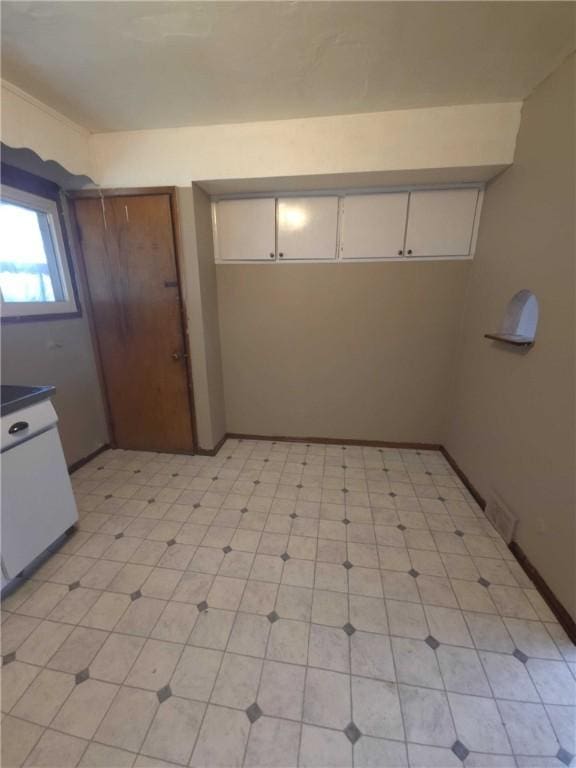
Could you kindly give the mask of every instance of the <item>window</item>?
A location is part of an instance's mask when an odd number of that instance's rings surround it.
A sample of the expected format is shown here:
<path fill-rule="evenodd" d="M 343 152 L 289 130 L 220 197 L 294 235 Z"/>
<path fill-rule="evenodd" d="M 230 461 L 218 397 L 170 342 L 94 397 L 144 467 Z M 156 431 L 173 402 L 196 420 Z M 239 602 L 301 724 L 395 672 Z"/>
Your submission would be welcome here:
<path fill-rule="evenodd" d="M 8 318 L 76 314 L 78 309 L 67 259 L 60 222 L 57 201 L 3 185 L 0 203 L 0 235 L 1 241 L 0 264 L 0 296 L 2 316 Z"/>

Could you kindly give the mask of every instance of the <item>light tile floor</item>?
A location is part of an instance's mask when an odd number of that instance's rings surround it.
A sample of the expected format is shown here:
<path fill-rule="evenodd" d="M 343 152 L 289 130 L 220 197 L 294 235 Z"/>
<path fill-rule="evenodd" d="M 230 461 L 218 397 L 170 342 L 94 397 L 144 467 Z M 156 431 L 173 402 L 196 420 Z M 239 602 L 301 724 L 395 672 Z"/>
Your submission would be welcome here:
<path fill-rule="evenodd" d="M 72 476 L 81 516 L 79 529 L 2 603 L 2 766 L 164 766 L 374 767 L 559 768 L 576 763 L 576 651 L 505 546 L 440 454 L 434 452 L 229 440 L 214 459 L 109 450 Z"/>

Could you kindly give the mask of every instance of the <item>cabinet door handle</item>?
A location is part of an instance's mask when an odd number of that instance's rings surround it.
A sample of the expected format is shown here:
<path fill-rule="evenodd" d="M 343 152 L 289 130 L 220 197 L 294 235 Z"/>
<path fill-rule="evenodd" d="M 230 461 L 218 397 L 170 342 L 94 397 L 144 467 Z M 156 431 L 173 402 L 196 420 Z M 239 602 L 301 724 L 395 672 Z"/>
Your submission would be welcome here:
<path fill-rule="evenodd" d="M 403 250 L 398 250 L 398 254 L 399 256 L 403 255 Z"/>
<path fill-rule="evenodd" d="M 284 258 L 284 253 L 282 252 L 279 253 L 279 258 Z"/>
<path fill-rule="evenodd" d="M 11 425 L 8 430 L 9 434 L 15 434 L 19 432 L 23 431 L 29 428 L 29 423 L 24 421 L 19 421 Z"/>
<path fill-rule="evenodd" d="M 413 249 L 408 249 L 407 252 L 408 255 L 411 255 L 413 251 L 411 250 Z"/>
<path fill-rule="evenodd" d="M 270 253 L 269 256 L 270 259 L 274 259 L 274 253 Z"/>

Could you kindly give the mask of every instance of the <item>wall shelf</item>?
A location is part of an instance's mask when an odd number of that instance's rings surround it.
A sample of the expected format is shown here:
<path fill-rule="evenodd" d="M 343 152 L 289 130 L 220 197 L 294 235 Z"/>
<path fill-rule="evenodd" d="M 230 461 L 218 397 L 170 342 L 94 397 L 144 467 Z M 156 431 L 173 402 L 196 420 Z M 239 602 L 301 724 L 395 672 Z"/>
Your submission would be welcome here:
<path fill-rule="evenodd" d="M 531 347 L 535 341 L 528 337 L 519 335 L 498 333 L 492 334 L 487 333 L 483 336 L 488 339 L 508 344 L 519 347 Z"/>

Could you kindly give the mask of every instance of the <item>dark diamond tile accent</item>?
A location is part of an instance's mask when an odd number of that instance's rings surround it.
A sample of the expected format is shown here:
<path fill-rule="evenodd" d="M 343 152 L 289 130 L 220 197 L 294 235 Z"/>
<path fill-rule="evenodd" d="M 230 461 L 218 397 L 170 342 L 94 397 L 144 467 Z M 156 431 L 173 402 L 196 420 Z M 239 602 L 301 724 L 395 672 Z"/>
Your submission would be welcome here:
<path fill-rule="evenodd" d="M 343 487 L 345 488 L 342 488 L 342 492 L 345 494 L 347 494 L 349 492 L 347 488 Z"/>
<path fill-rule="evenodd" d="M 112 494 L 106 494 L 104 498 L 107 500 L 111 498 L 112 498 Z"/>
<path fill-rule="evenodd" d="M 227 554 L 232 551 L 232 549 L 231 547 L 227 545 L 228 546 L 223 547 L 223 549 L 222 551 L 226 554 Z"/>
<path fill-rule="evenodd" d="M 248 508 L 246 507 L 244 507 L 239 511 L 243 514 L 247 513 L 248 512 Z"/>
<path fill-rule="evenodd" d="M 267 617 L 270 623 L 274 623 L 275 622 L 279 619 L 279 616 L 274 610 L 267 615 Z"/>
<path fill-rule="evenodd" d="M 404 524 L 399 524 L 398 523 L 397 528 L 402 531 L 406 530 L 406 526 L 402 525 Z"/>
<path fill-rule="evenodd" d="M 178 477 L 179 475 L 179 473 L 177 472 L 174 473 L 173 472 L 171 476 L 174 477 Z"/>
<path fill-rule="evenodd" d="M 362 734 L 356 725 L 351 721 L 344 730 L 346 736 L 351 743 L 354 744 L 361 738 Z"/>
<path fill-rule="evenodd" d="M 290 555 L 286 552 L 285 552 L 279 557 L 285 562 L 290 559 Z"/>
<path fill-rule="evenodd" d="M 343 464 L 341 466 L 342 469 L 346 469 L 347 467 L 347 465 Z"/>
<path fill-rule="evenodd" d="M 342 564 L 347 570 L 351 569 L 353 566 L 353 564 L 349 561 L 347 560 L 342 563 Z"/>
<path fill-rule="evenodd" d="M 350 524 L 350 520 L 348 518 L 344 518 L 342 521 L 342 522 L 344 525 L 348 525 Z"/>
<path fill-rule="evenodd" d="M 295 519 L 299 516 L 294 512 L 289 515 L 289 517 L 293 519 Z"/>
<path fill-rule="evenodd" d="M 441 496 L 438 496 L 437 499 L 442 502 L 446 501 L 445 497 Z"/>
<path fill-rule="evenodd" d="M 124 533 L 122 532 L 120 532 L 116 534 L 114 538 L 116 539 L 120 539 L 124 537 Z"/>
<path fill-rule="evenodd" d="M 194 503 L 193 506 L 194 509 L 197 509 L 201 507 L 201 504 L 197 502 L 198 503 Z"/>
<path fill-rule="evenodd" d="M 345 446 L 342 446 L 341 449 L 342 450 L 344 451 L 347 450 Z"/>
<path fill-rule="evenodd" d="M 227 455 L 226 460 L 230 460 L 234 457 L 231 456 L 228 456 Z"/>
<path fill-rule="evenodd" d="M 460 536 L 458 537 L 463 537 L 464 535 L 464 534 L 460 529 L 459 531 L 458 529 L 454 531 L 455 535 Z"/>
<path fill-rule="evenodd" d="M 134 601 L 142 597 L 142 594 L 140 590 L 138 590 L 130 594 L 130 597 L 133 602 Z"/>
<path fill-rule="evenodd" d="M 529 657 L 523 652 L 519 649 L 515 649 L 512 654 L 516 659 L 525 664 L 527 663 Z"/>
<path fill-rule="evenodd" d="M 558 751 L 556 755 L 557 759 L 559 760 L 567 766 L 569 766 L 575 755 L 573 755 L 563 748 L 561 747 Z"/>
<path fill-rule="evenodd" d="M 142 472 L 141 471 L 140 469 L 137 469 L 133 471 L 134 474 L 138 474 Z"/>
<path fill-rule="evenodd" d="M 383 469 L 382 467 L 382 471 L 386 473 L 388 473 L 390 470 L 389 469 L 384 467 Z"/>
<path fill-rule="evenodd" d="M 416 578 L 420 575 L 418 571 L 412 568 L 408 571 L 408 572 L 411 577 Z"/>
<path fill-rule="evenodd" d="M 356 630 L 354 626 L 350 623 L 348 621 L 342 628 L 347 635 L 351 636 Z"/>
<path fill-rule="evenodd" d="M 162 703 L 173 695 L 170 687 L 171 686 L 167 685 L 157 691 L 157 697 L 160 703 Z"/>
<path fill-rule="evenodd" d="M 214 476 L 210 479 L 213 481 L 215 481 L 219 479 L 218 476 Z"/>
<path fill-rule="evenodd" d="M 305 461 L 300 464 L 303 466 L 307 466 L 307 462 Z"/>
<path fill-rule="evenodd" d="M 267 458 L 263 460 L 264 463 L 268 463 L 269 462 L 269 458 L 268 460 Z"/>
<path fill-rule="evenodd" d="M 433 473 L 429 471 L 426 471 L 425 474 L 429 476 L 432 476 Z"/>
<path fill-rule="evenodd" d="M 12 652 L 7 654 L 2 657 L 2 666 L 4 666 L 13 662 L 16 658 L 16 652 Z"/>
<path fill-rule="evenodd" d="M 207 610 L 208 608 L 208 604 L 206 601 L 202 601 L 196 605 L 199 612 L 203 612 Z"/>
<path fill-rule="evenodd" d="M 176 544 L 176 540 L 175 539 L 171 539 L 166 542 L 168 547 L 171 547 L 175 545 Z"/>
<path fill-rule="evenodd" d="M 261 709 L 258 704 L 255 702 L 245 710 L 248 718 L 251 723 L 253 723 L 261 717 L 263 713 Z"/>
<path fill-rule="evenodd" d="M 99 471 L 104 470 L 104 466 L 101 466 L 97 467 L 97 470 Z"/>
<path fill-rule="evenodd" d="M 155 498 L 149 498 L 147 501 L 148 504 L 151 504 L 155 502 L 156 501 Z"/>
<path fill-rule="evenodd" d="M 75 675 L 75 681 L 76 685 L 80 684 L 85 681 L 89 679 L 89 669 L 87 668 L 83 670 L 82 670 Z"/>
<path fill-rule="evenodd" d="M 253 482 L 254 485 L 259 485 L 260 483 L 260 481 L 258 480 L 256 480 L 254 481 Z"/>
<path fill-rule="evenodd" d="M 78 581 L 72 582 L 74 583 L 69 584 L 69 591 L 72 591 L 80 587 L 80 582 Z"/>
<path fill-rule="evenodd" d="M 296 487 L 298 489 L 302 489 L 304 486 L 301 484 L 297 484 Z"/>
<path fill-rule="evenodd" d="M 431 648 L 434 649 L 434 650 L 438 648 L 440 644 L 437 640 L 436 638 L 431 635 L 430 635 L 425 639 L 425 643 Z"/>
<path fill-rule="evenodd" d="M 458 740 L 454 742 L 450 750 L 463 762 L 468 755 L 469 751 L 462 742 Z"/>
<path fill-rule="evenodd" d="M 482 577 L 481 577 L 478 579 L 478 583 L 484 587 L 487 588 L 490 586 L 490 582 L 484 578 Z"/>
<path fill-rule="evenodd" d="M 398 495 L 394 492 L 390 492 L 388 495 L 393 498 L 394 498 Z"/>

